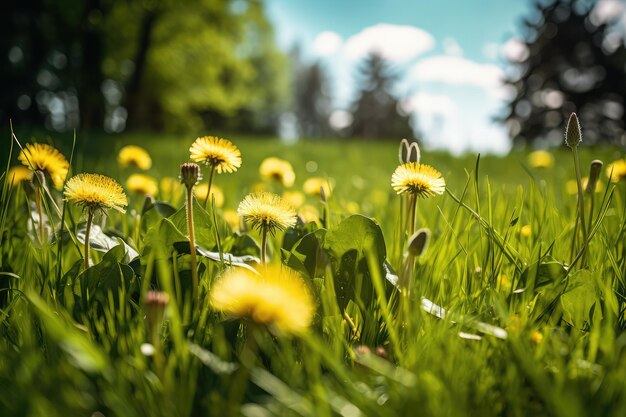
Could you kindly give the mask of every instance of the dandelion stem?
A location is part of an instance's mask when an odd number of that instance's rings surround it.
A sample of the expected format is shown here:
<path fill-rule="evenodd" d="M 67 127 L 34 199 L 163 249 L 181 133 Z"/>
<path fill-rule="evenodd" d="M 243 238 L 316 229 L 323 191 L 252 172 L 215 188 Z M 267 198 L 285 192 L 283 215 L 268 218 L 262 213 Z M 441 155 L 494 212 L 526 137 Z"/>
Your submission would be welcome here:
<path fill-rule="evenodd" d="M 417 196 L 414 194 L 410 194 L 409 199 L 408 206 L 407 211 L 408 209 L 408 222 L 407 226 L 408 230 L 408 237 L 412 236 L 415 231 L 415 218 L 416 212 Z"/>
<path fill-rule="evenodd" d="M 187 196 L 186 205 L 187 223 L 189 238 L 191 261 L 192 282 L 193 288 L 193 293 L 196 294 L 198 287 L 198 276 L 196 255 L 195 238 L 195 232 L 193 220 L 193 187 L 187 187 L 187 191 L 186 196 Z"/>
<path fill-rule="evenodd" d="M 212 165 L 208 181 L 208 188 L 206 196 L 204 200 L 203 206 L 205 210 L 206 210 L 210 194 L 211 194 L 211 191 L 212 181 L 215 169 L 215 165 Z"/>
<path fill-rule="evenodd" d="M 582 183 L 580 166 L 579 161 L 579 157 L 577 147 L 572 147 L 577 184 L 578 194 L 578 210 L 579 218 L 583 235 L 583 249 L 586 254 L 587 237 L 588 239 L 587 229 L 587 225 L 585 219 L 585 209 L 583 195 Z M 583 259 L 587 256 L 583 255 Z"/>
<path fill-rule="evenodd" d="M 39 240 L 41 245 L 43 246 L 45 237 L 43 218 L 42 200 L 40 184 L 37 184 L 35 188 L 35 200 L 38 217 L 38 224 Z"/>
<path fill-rule="evenodd" d="M 84 268 L 87 269 L 89 268 L 89 262 L 90 240 L 90 232 L 93 220 L 94 214 L 94 210 L 89 208 L 87 222 L 85 231 L 84 254 Z"/>
<path fill-rule="evenodd" d="M 267 241 L 267 228 L 262 226 L 261 231 L 261 235 L 262 239 L 261 246 L 261 264 L 264 268 L 266 265 L 266 261 Z"/>

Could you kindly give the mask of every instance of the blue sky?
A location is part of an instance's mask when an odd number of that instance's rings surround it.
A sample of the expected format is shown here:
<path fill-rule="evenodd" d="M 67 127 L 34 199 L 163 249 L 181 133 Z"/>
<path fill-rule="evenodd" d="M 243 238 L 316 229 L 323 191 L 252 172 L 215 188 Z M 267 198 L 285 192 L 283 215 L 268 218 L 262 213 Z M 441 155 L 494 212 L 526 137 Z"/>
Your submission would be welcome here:
<path fill-rule="evenodd" d="M 318 59 L 323 62 L 331 78 L 332 92 L 338 109 L 346 108 L 355 93 L 353 80 L 359 58 L 373 48 L 388 56 L 395 70 L 402 75 L 397 94 L 403 98 L 407 110 L 417 115 L 418 128 L 422 133 L 426 147 L 447 149 L 456 153 L 467 152 L 489 152 L 504 153 L 510 148 L 505 129 L 491 120 L 502 107 L 503 100 L 507 93 L 498 83 L 505 69 L 504 54 L 518 56 L 524 52 L 519 43 L 510 40 L 519 35 L 520 19 L 530 11 L 529 2 L 522 0 L 385 0 L 268 0 L 268 13 L 275 26 L 277 42 L 286 51 L 298 41 L 308 59 Z"/>

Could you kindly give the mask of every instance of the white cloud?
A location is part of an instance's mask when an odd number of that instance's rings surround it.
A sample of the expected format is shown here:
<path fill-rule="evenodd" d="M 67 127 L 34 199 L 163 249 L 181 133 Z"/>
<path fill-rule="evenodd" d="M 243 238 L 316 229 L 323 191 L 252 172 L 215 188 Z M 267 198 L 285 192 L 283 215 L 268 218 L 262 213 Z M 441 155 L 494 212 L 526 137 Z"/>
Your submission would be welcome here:
<path fill-rule="evenodd" d="M 590 19 L 593 24 L 598 25 L 609 22 L 617 18 L 618 18 L 626 13 L 626 6 L 622 0 L 600 0 L 593 9 L 590 16 Z"/>
<path fill-rule="evenodd" d="M 487 58 L 491 60 L 495 60 L 499 58 L 500 54 L 500 50 L 501 46 L 497 43 L 493 42 L 488 42 L 483 45 L 482 50 L 483 55 Z"/>
<path fill-rule="evenodd" d="M 335 32 L 329 31 L 323 31 L 318 34 L 315 39 L 313 43 L 313 51 L 316 55 L 321 56 L 326 56 L 331 55 L 338 51 L 341 46 L 343 41 L 340 35 Z"/>
<path fill-rule="evenodd" d="M 515 62 L 519 62 L 523 61 L 528 58 L 529 52 L 528 48 L 522 40 L 518 38 L 510 38 L 502 47 L 502 53 L 505 58 L 510 61 Z"/>
<path fill-rule="evenodd" d="M 462 49 L 457 41 L 453 38 L 448 37 L 443 39 L 443 45 L 444 51 L 446 55 L 457 56 L 462 56 L 463 52 Z"/>
<path fill-rule="evenodd" d="M 434 48 L 435 41 L 432 35 L 425 31 L 416 27 L 403 25 L 382 24 L 378 24 L 364 29 L 360 32 L 350 37 L 345 43 L 344 50 L 347 57 L 351 59 L 359 59 L 364 57 L 371 53 L 378 53 L 388 60 L 398 62 L 407 61 L 416 57 Z"/>
<path fill-rule="evenodd" d="M 500 88 L 503 77 L 503 72 L 501 68 L 492 64 L 482 64 L 461 57 L 445 56 L 437 56 L 424 59 L 416 63 L 410 71 L 410 77 L 418 81 L 435 82 L 457 85 L 469 85 L 481 87 L 491 91 Z"/>
<path fill-rule="evenodd" d="M 445 95 L 432 94 L 421 92 L 413 95 L 404 100 L 402 105 L 404 110 L 409 113 L 416 113 L 420 115 L 436 115 L 449 116 L 455 114 L 457 111 L 457 105 L 449 96 Z"/>

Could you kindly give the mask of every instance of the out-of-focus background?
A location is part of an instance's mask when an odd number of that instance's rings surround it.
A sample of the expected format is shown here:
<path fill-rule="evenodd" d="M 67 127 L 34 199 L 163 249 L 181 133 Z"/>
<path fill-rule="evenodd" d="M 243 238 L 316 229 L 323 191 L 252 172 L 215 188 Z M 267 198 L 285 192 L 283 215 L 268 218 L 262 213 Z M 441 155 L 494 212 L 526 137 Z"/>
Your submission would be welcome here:
<path fill-rule="evenodd" d="M 165 133 L 191 141 L 200 134 L 220 134 L 228 137 L 279 138 L 287 144 L 305 138 L 380 140 L 418 139 L 426 149 L 442 149 L 454 154 L 482 152 L 504 154 L 515 146 L 554 147 L 562 143 L 562 129 L 571 111 L 578 111 L 587 143 L 626 144 L 624 101 L 626 93 L 626 3 L 621 0 L 486 0 L 478 2 L 463 0 L 421 1 L 397 0 L 265 0 L 4 0 L 0 29 L 0 125 L 4 138 L 10 121 L 23 138 L 47 136 L 68 141 L 74 128 L 81 138 L 105 137 L 112 143 L 125 142 L 129 131 L 155 142 Z"/>

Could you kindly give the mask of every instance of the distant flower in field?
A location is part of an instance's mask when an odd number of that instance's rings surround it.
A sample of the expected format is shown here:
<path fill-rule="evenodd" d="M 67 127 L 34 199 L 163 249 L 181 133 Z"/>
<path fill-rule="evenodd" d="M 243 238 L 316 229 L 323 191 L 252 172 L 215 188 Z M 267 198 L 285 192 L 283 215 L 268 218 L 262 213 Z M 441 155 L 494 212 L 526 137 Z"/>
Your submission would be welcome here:
<path fill-rule="evenodd" d="M 505 274 L 500 274 L 498 277 L 498 286 L 501 292 L 507 294 L 510 292 L 512 285 L 511 279 Z"/>
<path fill-rule="evenodd" d="M 531 341 L 536 344 L 539 345 L 543 340 L 543 334 L 540 332 L 536 330 L 533 330 L 530 336 Z"/>
<path fill-rule="evenodd" d="M 21 183 L 30 180 L 33 176 L 33 171 L 23 166 L 14 166 L 10 168 L 8 172 L 6 177 L 9 182 L 11 186 L 15 187 Z"/>
<path fill-rule="evenodd" d="M 621 159 L 613 162 L 607 165 L 606 171 L 606 175 L 612 183 L 616 183 L 622 180 L 626 179 L 626 161 Z"/>
<path fill-rule="evenodd" d="M 542 150 L 536 150 L 538 151 L 531 152 L 528 156 L 528 163 L 532 168 L 543 169 L 551 168 L 554 163 L 554 157 L 550 152 Z"/>
<path fill-rule="evenodd" d="M 267 325 L 271 332 L 279 335 L 300 334 L 307 330 L 312 320 L 315 308 L 313 299 L 302 277 L 296 272 L 285 267 L 271 267 L 264 271 L 260 275 L 242 268 L 230 269 L 216 283 L 211 290 L 211 296 L 210 303 L 212 308 L 235 318 L 248 318 L 259 324 Z"/>
<path fill-rule="evenodd" d="M 304 204 L 305 200 L 305 198 L 304 194 L 298 191 L 287 191 L 283 193 L 283 199 L 285 200 L 295 208 L 299 208 L 300 207 Z"/>
<path fill-rule="evenodd" d="M 306 194 L 320 196 L 322 192 L 325 197 L 330 196 L 331 192 L 330 186 L 328 182 L 325 178 L 319 177 L 312 177 L 307 179 L 303 185 L 303 189 Z"/>
<path fill-rule="evenodd" d="M 520 236 L 526 238 L 530 237 L 532 233 L 532 230 L 530 225 L 528 224 L 523 226 L 522 227 L 520 230 Z"/>
<path fill-rule="evenodd" d="M 47 175 L 57 189 L 61 189 L 66 178 L 69 168 L 69 164 L 65 157 L 55 148 L 47 144 L 42 144 L 37 143 L 33 144 L 27 144 L 17 157 L 22 163 L 33 171 L 41 171 Z"/>
<path fill-rule="evenodd" d="M 261 193 L 254 193 L 246 196 L 239 206 L 237 211 L 240 216 L 254 228 L 266 231 L 273 235 L 276 230 L 283 230 L 289 227 L 293 227 L 296 222 L 296 213 L 292 206 L 278 195 L 266 191 Z"/>
<path fill-rule="evenodd" d="M 259 170 L 261 176 L 266 179 L 276 181 L 286 188 L 293 186 L 295 179 L 295 174 L 292 166 L 288 161 L 273 157 L 268 157 L 261 164 Z"/>
<path fill-rule="evenodd" d="M 71 202 L 91 211 L 97 210 L 114 209 L 123 213 L 126 212 L 124 208 L 128 203 L 127 198 L 120 184 L 111 178 L 100 174 L 79 174 L 69 179 L 65 187 L 65 200 Z"/>
<path fill-rule="evenodd" d="M 177 201 L 179 197 L 183 190 L 183 186 L 178 179 L 171 177 L 163 177 L 159 182 L 159 188 L 161 195 L 161 199 L 172 202 Z"/>
<path fill-rule="evenodd" d="M 566 192 L 570 195 L 576 195 L 578 192 L 577 183 L 575 179 L 566 181 Z M 595 188 L 596 193 L 603 191 L 604 184 L 602 181 L 598 181 Z M 588 182 L 588 177 L 584 177 L 581 179 L 582 189 L 586 189 Z"/>
<path fill-rule="evenodd" d="M 98 211 L 103 211 L 111 208 L 124 213 L 128 202 L 127 198 L 120 184 L 111 178 L 100 174 L 79 174 L 67 180 L 64 193 L 66 200 L 82 207 L 88 212 L 88 217 L 86 225 L 84 241 L 84 269 L 89 268 L 90 230 L 94 214 Z"/>
<path fill-rule="evenodd" d="M 221 188 L 215 185 L 211 186 L 211 193 L 215 199 L 215 207 L 221 208 L 223 206 L 225 198 L 223 192 Z M 209 187 L 205 182 L 204 184 L 199 185 L 194 188 L 194 193 L 197 199 L 203 201 L 207 199 L 207 195 Z"/>
<path fill-rule="evenodd" d="M 319 222 L 319 210 L 315 206 L 309 205 L 303 205 L 298 212 L 298 216 L 301 218 L 304 223 L 313 222 Z"/>
<path fill-rule="evenodd" d="M 238 214 L 235 210 L 229 209 L 223 211 L 222 216 L 223 218 L 233 231 L 239 231 L 240 227 L 240 218 Z"/>
<path fill-rule="evenodd" d="M 141 174 L 133 174 L 129 176 L 126 182 L 126 186 L 127 190 L 131 192 L 135 192 L 144 195 L 156 195 L 158 191 L 157 181 L 153 178 L 147 175 Z"/>
<path fill-rule="evenodd" d="M 123 147 L 118 154 L 118 161 L 119 165 L 123 167 L 132 166 L 136 167 L 142 170 L 147 170 L 151 168 L 152 164 L 152 160 L 148 152 L 144 148 L 137 146 L 133 145 L 129 145 Z"/>
<path fill-rule="evenodd" d="M 445 190 L 446 183 L 441 173 L 431 166 L 414 162 L 410 162 L 398 166 L 392 176 L 392 187 L 399 195 L 404 193 L 413 194 L 419 197 L 428 197 L 437 194 L 441 195 Z"/>
<path fill-rule="evenodd" d="M 261 182 L 255 182 L 251 187 L 251 192 L 256 193 L 258 193 L 268 191 L 268 187 L 267 183 Z"/>
<path fill-rule="evenodd" d="M 190 159 L 195 162 L 202 163 L 215 169 L 219 173 L 225 172 L 230 173 L 235 171 L 240 167 L 242 162 L 241 158 L 241 154 L 238 148 L 231 142 L 225 139 L 212 136 L 198 137 L 190 148 Z"/>
<path fill-rule="evenodd" d="M 360 207 L 358 203 L 354 201 L 350 201 L 345 204 L 345 208 L 348 214 L 358 214 L 360 210 Z"/>

